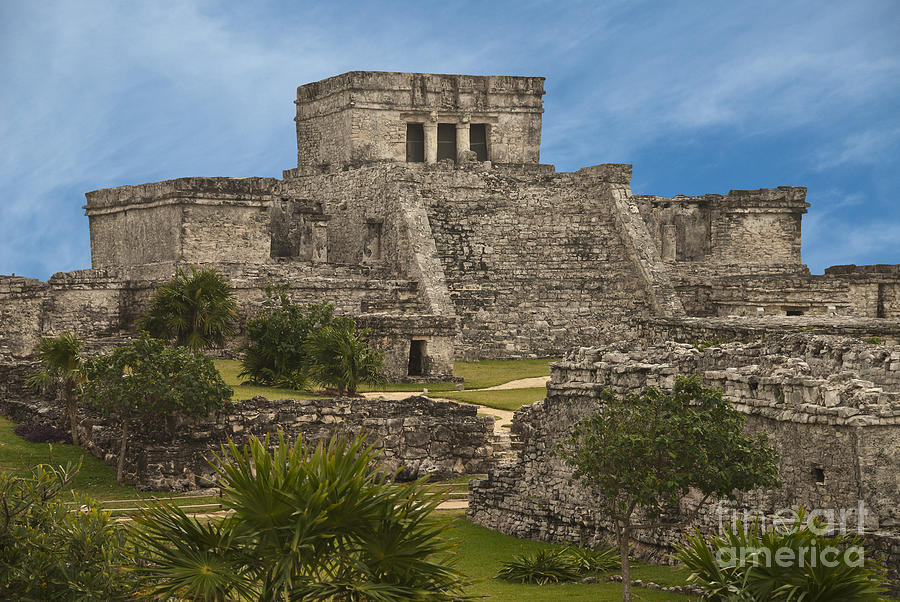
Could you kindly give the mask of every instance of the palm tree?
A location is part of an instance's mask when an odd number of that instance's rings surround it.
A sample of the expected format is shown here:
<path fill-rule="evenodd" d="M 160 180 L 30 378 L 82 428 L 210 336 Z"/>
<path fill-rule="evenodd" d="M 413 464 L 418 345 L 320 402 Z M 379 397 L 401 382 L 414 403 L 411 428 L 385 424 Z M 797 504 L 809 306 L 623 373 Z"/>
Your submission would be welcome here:
<path fill-rule="evenodd" d="M 149 331 L 152 336 L 175 341 L 176 345 L 186 346 L 195 351 L 224 345 L 226 337 L 234 333 L 237 316 L 237 306 L 231 294 L 231 290 L 225 277 L 213 269 L 199 270 L 191 265 L 190 274 L 179 268 L 173 279 L 157 288 L 151 297 L 150 310 L 138 323 L 139 328 Z"/>
<path fill-rule="evenodd" d="M 27 381 L 31 386 L 46 391 L 53 389 L 60 390 L 70 426 L 72 440 L 75 445 L 80 445 L 77 429 L 77 409 L 82 396 L 85 379 L 81 354 L 81 343 L 72 332 L 66 331 L 55 338 L 43 338 L 35 349 L 42 369 L 28 376 Z"/>
<path fill-rule="evenodd" d="M 306 344 L 307 354 L 312 360 L 312 377 L 322 383 L 337 388 L 340 394 L 356 395 L 359 384 L 363 382 L 377 384 L 386 380 L 383 373 L 383 359 L 382 354 L 375 352 L 364 338 L 368 331 L 357 331 L 353 318 L 335 318 L 332 323 L 313 333 Z"/>
<path fill-rule="evenodd" d="M 379 453 L 360 436 L 351 441 L 338 437 L 312 448 L 298 438 L 291 446 L 280 431 L 277 445 L 253 437 L 243 449 L 231 442 L 215 460 L 225 506 L 231 511 L 225 519 L 194 519 L 173 505 L 161 503 L 144 514 L 132 527 L 143 576 L 153 597 L 204 600 L 253 599 L 272 601 L 297 600 L 460 600 L 464 577 L 447 565 L 450 545 L 442 536 L 448 523 L 430 518 L 442 495 L 422 481 L 398 485 L 373 467 Z"/>

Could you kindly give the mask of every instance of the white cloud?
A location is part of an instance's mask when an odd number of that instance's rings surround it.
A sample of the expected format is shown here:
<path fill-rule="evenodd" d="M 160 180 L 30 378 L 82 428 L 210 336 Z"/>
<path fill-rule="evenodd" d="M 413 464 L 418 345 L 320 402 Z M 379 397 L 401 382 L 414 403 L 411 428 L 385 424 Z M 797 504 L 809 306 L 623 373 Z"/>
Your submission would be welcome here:
<path fill-rule="evenodd" d="M 851 133 L 841 140 L 827 148 L 819 149 L 814 155 L 812 161 L 816 170 L 824 170 L 847 164 L 871 164 L 880 163 L 887 159 L 893 161 L 897 159 L 895 149 L 900 146 L 900 127 L 882 127 Z"/>

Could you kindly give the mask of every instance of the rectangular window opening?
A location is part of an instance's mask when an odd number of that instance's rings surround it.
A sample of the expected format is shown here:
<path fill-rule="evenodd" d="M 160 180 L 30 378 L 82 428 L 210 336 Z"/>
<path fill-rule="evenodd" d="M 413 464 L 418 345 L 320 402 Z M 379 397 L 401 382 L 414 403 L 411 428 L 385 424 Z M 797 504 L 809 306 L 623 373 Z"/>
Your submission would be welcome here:
<path fill-rule="evenodd" d="M 438 124 L 437 135 L 437 160 L 440 161 L 445 159 L 456 160 L 457 153 L 456 124 Z"/>
<path fill-rule="evenodd" d="M 476 153 L 477 159 L 480 163 L 488 160 L 487 138 L 487 133 L 486 124 L 471 124 L 470 129 L 470 149 Z"/>
<path fill-rule="evenodd" d="M 788 309 L 790 310 L 786 310 L 786 315 L 789 316 L 800 316 L 804 315 L 804 311 L 803 310 L 795 309 Z"/>
<path fill-rule="evenodd" d="M 408 371 L 408 376 L 424 376 L 426 372 L 427 341 L 421 340 L 411 340 L 410 345 Z"/>
<path fill-rule="evenodd" d="M 820 484 L 825 484 L 825 473 L 823 467 L 813 467 L 812 474 L 815 483 Z"/>
<path fill-rule="evenodd" d="M 422 123 L 407 123 L 406 152 L 406 162 L 424 162 L 425 158 L 424 137 L 424 128 Z"/>

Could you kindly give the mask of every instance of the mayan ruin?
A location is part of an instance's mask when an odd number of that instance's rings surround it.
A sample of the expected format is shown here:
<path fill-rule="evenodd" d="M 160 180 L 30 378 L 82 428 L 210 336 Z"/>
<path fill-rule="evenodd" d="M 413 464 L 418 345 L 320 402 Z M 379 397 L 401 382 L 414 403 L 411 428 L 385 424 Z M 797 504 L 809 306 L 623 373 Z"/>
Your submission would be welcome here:
<path fill-rule="evenodd" d="M 296 304 L 327 302 L 368 330 L 391 382 L 430 384 L 454 379 L 454 361 L 564 358 L 552 364 L 546 399 L 516 411 L 509 432 L 512 447 L 500 458 L 491 423 L 471 406 L 442 407 L 423 396 L 375 407 L 358 398 L 326 402 L 246 400 L 208 423 L 199 421 L 165 445 L 137 441 L 126 471 L 139 483 L 157 488 L 190 489 L 213 478 L 202 455 L 222 442 L 286 428 L 290 434 L 325 433 L 336 422 L 382 436 L 393 470 L 409 466 L 409 476 L 487 474 L 471 484 L 466 516 L 473 522 L 507 534 L 553 542 L 599 542 L 610 527 L 569 480 L 571 472 L 552 451 L 578 419 L 598 410 L 601 389 L 625 392 L 651 386 L 670 391 L 676 374 L 697 374 L 724 393 L 747 418 L 748 430 L 767 433 L 780 459 L 781 488 L 746 493 L 741 503 L 773 513 L 778 507 L 856 507 L 860 499 L 868 507 L 866 544 L 885 556 L 893 589 L 900 588 L 900 265 L 835 265 L 814 276 L 801 259 L 802 220 L 817 209 L 801 182 L 771 182 L 757 190 L 715 190 L 701 196 L 658 196 L 632 188 L 633 165 L 603 162 L 566 173 L 540 161 L 545 78 L 352 71 L 296 88 L 297 166 L 284 169 L 282 178 L 189 177 L 89 191 L 84 206 L 90 233 L 91 268 L 54 274 L 48 281 L 0 275 L 0 393 L 4 415 L 22 421 L 50 411 L 24 384 L 39 340 L 71 330 L 91 349 L 107 349 L 133 336 L 154 290 L 182 267 L 214 268 L 228 279 L 241 317 L 238 336 L 216 355 L 235 360 L 248 320 L 261 312 L 269 285 L 282 285 Z M 685 524 L 636 537 L 637 556 L 664 562 Z M 97 422 L 84 422 L 85 448 L 110 463 L 118 442 Z M 705 513 L 690 524 L 712 529 L 716 517 Z"/>

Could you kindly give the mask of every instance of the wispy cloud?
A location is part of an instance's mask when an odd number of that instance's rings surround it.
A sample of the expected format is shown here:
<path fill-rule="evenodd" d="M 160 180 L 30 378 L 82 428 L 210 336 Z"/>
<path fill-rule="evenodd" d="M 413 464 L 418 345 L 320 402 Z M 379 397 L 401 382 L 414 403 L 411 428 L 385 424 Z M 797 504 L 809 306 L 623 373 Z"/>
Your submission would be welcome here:
<path fill-rule="evenodd" d="M 0 223 L 21 225 L 0 238 L 0 273 L 23 272 L 39 276 L 89 265 L 87 225 L 80 208 L 85 190 L 189 175 L 276 176 L 295 161 L 292 96 L 297 85 L 353 69 L 548 75 L 542 158 L 566 170 L 604 161 L 635 161 L 637 171 L 665 174 L 664 149 L 674 143 L 706 151 L 717 160 L 777 169 L 790 156 L 810 190 L 855 187 L 835 178 L 860 179 L 846 170 L 889 164 L 900 135 L 900 41 L 889 24 L 900 18 L 900 8 L 891 0 L 839 4 L 824 10 L 814 2 L 701 3 L 636 1 L 562 3 L 536 0 L 491 3 L 341 2 L 305 5 L 279 0 L 251 3 L 198 0 L 166 3 L 65 0 L 49 3 L 11 0 L 0 3 L 0 114 Z M 868 187 L 867 200 L 846 223 L 862 223 L 869 205 L 895 186 Z M 700 186 L 690 173 L 672 171 L 687 192 Z M 833 200 L 816 204 L 808 219 L 814 239 L 818 222 L 809 220 Z M 713 179 L 705 189 L 724 192 L 729 183 Z"/>

